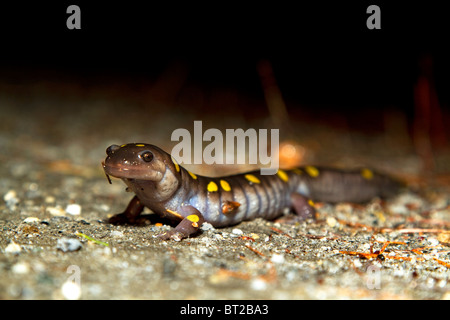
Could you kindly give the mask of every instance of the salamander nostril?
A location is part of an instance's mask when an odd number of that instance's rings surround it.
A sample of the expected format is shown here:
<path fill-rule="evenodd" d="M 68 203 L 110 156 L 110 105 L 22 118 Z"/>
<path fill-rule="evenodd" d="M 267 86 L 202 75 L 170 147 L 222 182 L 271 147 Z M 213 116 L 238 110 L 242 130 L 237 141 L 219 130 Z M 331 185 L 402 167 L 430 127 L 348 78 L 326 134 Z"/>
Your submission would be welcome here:
<path fill-rule="evenodd" d="M 109 146 L 106 150 L 106 154 L 109 155 L 110 155 L 118 149 L 121 147 L 117 145 L 113 145 Z"/>

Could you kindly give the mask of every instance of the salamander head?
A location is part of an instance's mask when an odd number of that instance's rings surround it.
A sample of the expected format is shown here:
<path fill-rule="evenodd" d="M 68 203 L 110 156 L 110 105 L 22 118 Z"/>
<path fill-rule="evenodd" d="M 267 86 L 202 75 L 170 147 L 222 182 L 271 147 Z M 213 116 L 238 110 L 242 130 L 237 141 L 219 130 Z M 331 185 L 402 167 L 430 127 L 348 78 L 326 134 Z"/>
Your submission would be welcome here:
<path fill-rule="evenodd" d="M 148 144 L 133 143 L 120 146 L 116 145 L 112 145 L 106 149 L 107 156 L 105 160 L 102 164 L 106 175 L 111 183 L 109 175 L 123 180 L 130 190 L 134 192 L 145 205 L 152 209 L 152 203 L 166 201 L 172 197 L 175 192 L 179 189 L 181 178 L 179 166 L 174 161 L 170 155 L 159 148 L 155 146 Z"/>
<path fill-rule="evenodd" d="M 105 160 L 102 164 L 105 172 L 108 177 L 110 175 L 117 178 L 142 180 L 158 182 L 162 180 L 166 172 L 167 164 L 171 162 L 171 156 L 159 148 L 149 144 L 137 144 L 133 143 L 120 146 L 114 145 L 109 146 L 106 150 L 107 156 Z"/>

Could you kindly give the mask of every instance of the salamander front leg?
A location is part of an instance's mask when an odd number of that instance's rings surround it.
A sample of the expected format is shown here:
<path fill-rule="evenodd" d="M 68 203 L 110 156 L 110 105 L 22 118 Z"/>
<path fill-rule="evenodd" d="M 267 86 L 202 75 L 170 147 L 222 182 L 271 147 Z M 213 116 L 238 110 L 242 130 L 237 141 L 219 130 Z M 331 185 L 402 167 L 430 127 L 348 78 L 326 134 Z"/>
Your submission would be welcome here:
<path fill-rule="evenodd" d="M 196 233 L 203 223 L 205 221 L 203 215 L 195 208 L 191 206 L 182 206 L 180 210 L 182 215 L 186 217 L 173 229 L 163 234 L 159 235 L 161 239 L 166 240 L 173 239 L 171 240 L 179 241 L 192 235 Z"/>
<path fill-rule="evenodd" d="M 108 223 L 115 224 L 115 225 L 128 224 L 138 224 L 139 222 L 139 217 L 144 208 L 144 205 L 142 204 L 137 196 L 134 196 L 123 213 L 117 214 L 108 219 Z"/>

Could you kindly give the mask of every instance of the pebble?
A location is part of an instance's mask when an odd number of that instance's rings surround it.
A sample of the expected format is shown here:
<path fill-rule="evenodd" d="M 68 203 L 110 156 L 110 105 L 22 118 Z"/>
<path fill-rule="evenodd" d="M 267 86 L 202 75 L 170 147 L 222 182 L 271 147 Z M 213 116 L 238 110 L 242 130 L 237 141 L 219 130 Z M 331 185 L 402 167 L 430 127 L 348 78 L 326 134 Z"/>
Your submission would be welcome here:
<path fill-rule="evenodd" d="M 18 262 L 12 266 L 11 271 L 16 274 L 25 274 L 29 273 L 30 267 L 27 263 L 23 262 Z"/>
<path fill-rule="evenodd" d="M 353 212 L 353 206 L 351 204 L 347 203 L 340 203 L 336 205 L 335 210 L 338 212 L 350 214 Z"/>
<path fill-rule="evenodd" d="M 102 211 L 107 212 L 111 211 L 110 210 L 110 207 L 106 204 L 101 204 L 99 207 Z"/>
<path fill-rule="evenodd" d="M 385 242 L 388 241 L 387 238 L 380 234 L 375 234 L 374 236 L 374 240 L 381 242 Z"/>
<path fill-rule="evenodd" d="M 16 244 L 13 240 L 5 249 L 5 253 L 15 254 L 19 254 L 21 251 L 22 250 L 20 245 Z"/>
<path fill-rule="evenodd" d="M 326 222 L 328 226 L 333 228 L 334 227 L 337 225 L 337 220 L 333 217 L 327 217 Z"/>
<path fill-rule="evenodd" d="M 81 295 L 81 289 L 80 285 L 73 281 L 68 280 L 62 285 L 61 290 L 62 294 L 66 300 L 76 300 L 80 299 Z"/>
<path fill-rule="evenodd" d="M 446 233 L 439 233 L 437 236 L 437 240 L 441 242 L 450 242 L 450 234 Z"/>
<path fill-rule="evenodd" d="M 220 234 L 214 234 L 213 237 L 217 240 L 222 240 L 225 238 Z"/>
<path fill-rule="evenodd" d="M 27 223 L 36 223 L 40 222 L 40 219 L 36 217 L 28 217 L 22 222 Z"/>
<path fill-rule="evenodd" d="M 244 232 L 240 229 L 236 228 L 235 227 L 232 231 L 233 234 L 238 235 L 242 235 L 243 233 Z"/>
<path fill-rule="evenodd" d="M 273 254 L 271 258 L 269 259 L 274 263 L 281 264 L 285 262 L 285 260 L 284 255 L 280 254 Z"/>
<path fill-rule="evenodd" d="M 62 238 L 60 238 L 57 242 L 56 248 L 64 252 L 71 252 L 76 251 L 82 248 L 82 246 L 81 242 L 77 239 L 76 239 L 64 237 Z"/>
<path fill-rule="evenodd" d="M 56 201 L 55 197 L 51 196 L 46 196 L 44 201 L 48 204 L 53 203 Z"/>
<path fill-rule="evenodd" d="M 201 230 L 206 231 L 210 230 L 214 230 L 215 229 L 212 224 L 208 223 L 209 222 L 204 222 L 201 227 Z"/>
<path fill-rule="evenodd" d="M 357 268 L 361 268 L 362 266 L 362 264 L 360 260 L 358 259 L 354 260 L 353 261 L 353 265 Z"/>
<path fill-rule="evenodd" d="M 112 230 L 110 234 L 111 236 L 112 237 L 123 237 L 124 235 L 125 234 L 121 231 L 113 230 L 113 232 Z"/>
<path fill-rule="evenodd" d="M 430 246 L 436 246 L 440 244 L 438 243 L 440 243 L 438 239 L 434 238 L 428 238 L 427 240 Z"/>
<path fill-rule="evenodd" d="M 3 198 L 5 202 L 7 207 L 11 210 L 14 210 L 19 202 L 16 191 L 14 190 L 9 190 L 4 196 Z"/>
<path fill-rule="evenodd" d="M 81 206 L 77 204 L 70 204 L 66 206 L 65 212 L 71 215 L 80 215 L 81 211 Z"/>
<path fill-rule="evenodd" d="M 260 238 L 259 235 L 255 234 L 256 233 L 252 233 L 250 234 L 251 238 L 254 238 L 252 239 L 256 240 Z"/>
<path fill-rule="evenodd" d="M 259 278 L 252 280 L 250 285 L 253 290 L 260 291 L 266 290 L 267 286 L 267 282 L 261 279 L 257 279 Z"/>
<path fill-rule="evenodd" d="M 56 207 L 48 207 L 46 208 L 46 212 L 50 213 L 53 216 L 63 216 L 65 215 L 65 211 L 59 206 L 54 206 Z"/>

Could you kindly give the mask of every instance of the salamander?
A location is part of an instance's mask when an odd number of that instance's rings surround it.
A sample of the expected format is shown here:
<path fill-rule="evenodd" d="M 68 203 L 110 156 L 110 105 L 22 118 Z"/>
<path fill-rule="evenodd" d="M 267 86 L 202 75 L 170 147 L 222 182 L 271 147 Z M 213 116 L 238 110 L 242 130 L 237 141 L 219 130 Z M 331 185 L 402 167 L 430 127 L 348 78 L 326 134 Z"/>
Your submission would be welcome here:
<path fill-rule="evenodd" d="M 260 217 L 270 220 L 277 218 L 291 209 L 295 211 L 299 220 L 313 218 L 315 211 L 313 201 L 330 202 L 354 202 L 359 203 L 366 202 L 375 197 L 388 197 L 396 193 L 401 185 L 397 181 L 368 169 L 348 171 L 310 166 L 301 167 L 289 170 L 279 170 L 275 175 L 261 175 L 259 171 L 221 177 L 208 177 L 195 174 L 180 166 L 172 156 L 156 146 L 142 143 L 133 143 L 121 145 L 111 145 L 106 149 L 107 156 L 102 165 L 110 184 L 110 176 L 122 179 L 129 190 L 135 194 L 125 211 L 110 218 L 109 223 L 135 223 L 145 206 L 156 214 L 179 222 L 176 227 L 159 236 L 164 240 L 171 239 L 179 241 L 196 233 L 205 221 L 216 227 L 223 227 L 233 225 L 245 220 L 250 220 Z"/>

